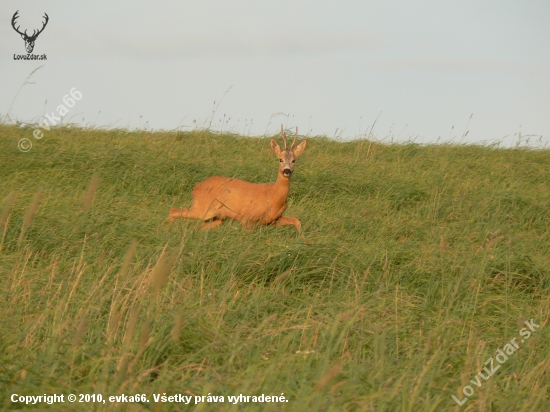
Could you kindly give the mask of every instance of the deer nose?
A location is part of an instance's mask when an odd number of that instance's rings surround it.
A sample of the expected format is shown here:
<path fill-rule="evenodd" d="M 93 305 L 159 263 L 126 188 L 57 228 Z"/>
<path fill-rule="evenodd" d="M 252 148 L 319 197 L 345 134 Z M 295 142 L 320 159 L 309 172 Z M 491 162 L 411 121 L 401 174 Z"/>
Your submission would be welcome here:
<path fill-rule="evenodd" d="M 285 176 L 289 176 L 293 173 L 292 172 L 289 168 L 285 168 L 283 171 L 283 175 Z"/>

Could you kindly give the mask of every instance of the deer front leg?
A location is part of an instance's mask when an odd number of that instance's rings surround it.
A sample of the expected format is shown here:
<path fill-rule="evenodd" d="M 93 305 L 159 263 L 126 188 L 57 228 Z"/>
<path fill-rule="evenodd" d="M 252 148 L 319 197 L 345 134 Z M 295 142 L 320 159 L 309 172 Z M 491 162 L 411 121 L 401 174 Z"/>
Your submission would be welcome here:
<path fill-rule="evenodd" d="M 201 231 L 206 230 L 212 229 L 220 225 L 224 222 L 224 220 L 218 219 L 216 220 L 208 221 L 204 222 L 200 229 Z"/>
<path fill-rule="evenodd" d="M 297 218 L 285 216 L 280 216 L 279 218 L 271 223 L 271 225 L 276 226 L 292 225 L 295 226 L 299 233 L 300 231 L 301 233 L 301 223 Z"/>
<path fill-rule="evenodd" d="M 246 219 L 242 219 L 240 223 L 241 223 L 241 227 L 243 231 L 250 232 L 255 228 L 259 225 L 258 224 L 257 222 Z"/>

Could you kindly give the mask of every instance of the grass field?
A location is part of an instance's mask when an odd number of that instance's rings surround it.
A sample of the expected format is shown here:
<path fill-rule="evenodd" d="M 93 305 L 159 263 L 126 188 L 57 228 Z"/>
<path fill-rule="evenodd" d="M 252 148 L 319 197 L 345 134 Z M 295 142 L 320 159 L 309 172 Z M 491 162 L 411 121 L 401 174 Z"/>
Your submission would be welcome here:
<path fill-rule="evenodd" d="M 301 238 L 292 226 L 242 231 L 239 222 L 228 222 L 212 231 L 198 231 L 200 221 L 183 220 L 167 225 L 168 208 L 189 206 L 194 184 L 212 175 L 232 176 L 254 182 L 270 182 L 276 179 L 277 161 L 269 149 L 269 138 L 250 138 L 206 131 L 157 133 L 60 128 L 45 132 L 41 141 L 32 139 L 32 128 L 0 125 L 0 410 L 24 408 L 10 400 L 12 395 L 64 394 L 147 395 L 149 402 L 39 404 L 30 408 L 58 410 L 435 411 L 550 411 L 550 151 L 449 145 L 382 144 L 372 141 L 338 142 L 314 136 L 295 167 L 286 214 L 300 218 L 305 235 Z M 487 360 L 508 344 L 531 319 L 540 326 L 489 378 L 476 384 Z M 229 403 L 229 396 L 284 395 L 286 403 Z M 153 394 L 192 396 L 191 404 L 153 402 Z M 16 149 L 19 138 L 31 137 L 35 146 L 26 154 Z M 206 398 L 195 406 L 195 396 Z"/>

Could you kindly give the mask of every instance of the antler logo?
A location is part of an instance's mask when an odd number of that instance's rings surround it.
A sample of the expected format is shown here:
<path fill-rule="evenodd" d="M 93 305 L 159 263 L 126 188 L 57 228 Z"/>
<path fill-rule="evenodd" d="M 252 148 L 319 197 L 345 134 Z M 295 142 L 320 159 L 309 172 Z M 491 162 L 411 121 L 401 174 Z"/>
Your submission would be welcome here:
<path fill-rule="evenodd" d="M 34 30 L 31 36 L 27 35 L 27 29 L 23 32 L 19 31 L 19 26 L 15 27 L 16 21 L 18 17 L 18 11 L 16 11 L 12 19 L 12 26 L 17 33 L 19 33 L 25 42 L 25 46 L 28 54 L 32 53 L 34 48 L 35 41 L 39 34 L 43 31 L 47 24 L 49 20 L 48 14 L 44 13 L 45 22 L 44 22 L 42 27 L 39 31 Z"/>

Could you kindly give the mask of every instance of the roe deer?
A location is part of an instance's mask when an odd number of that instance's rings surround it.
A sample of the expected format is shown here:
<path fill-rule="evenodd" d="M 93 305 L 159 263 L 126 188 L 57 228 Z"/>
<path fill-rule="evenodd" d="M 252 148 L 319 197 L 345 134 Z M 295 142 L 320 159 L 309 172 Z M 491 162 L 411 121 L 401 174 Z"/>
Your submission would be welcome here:
<path fill-rule="evenodd" d="M 279 145 L 275 139 L 271 139 L 270 144 L 272 150 L 279 160 L 279 168 L 276 182 L 267 184 L 258 184 L 232 178 L 216 176 L 196 184 L 192 192 L 193 204 L 191 208 L 171 208 L 169 214 L 170 220 L 181 218 L 191 218 L 203 220 L 202 229 L 214 228 L 222 224 L 224 220 L 229 219 L 240 221 L 243 228 L 255 225 L 272 225 L 277 226 L 294 225 L 299 232 L 301 231 L 301 222 L 294 217 L 282 216 L 287 207 L 287 199 L 290 183 L 290 178 L 294 169 L 296 158 L 300 156 L 306 147 L 306 140 L 303 140 L 294 148 L 298 134 L 297 128 L 291 147 L 287 149 L 286 133 L 281 125 L 281 133 L 284 143 L 284 150 Z"/>

